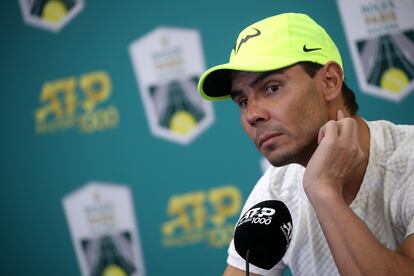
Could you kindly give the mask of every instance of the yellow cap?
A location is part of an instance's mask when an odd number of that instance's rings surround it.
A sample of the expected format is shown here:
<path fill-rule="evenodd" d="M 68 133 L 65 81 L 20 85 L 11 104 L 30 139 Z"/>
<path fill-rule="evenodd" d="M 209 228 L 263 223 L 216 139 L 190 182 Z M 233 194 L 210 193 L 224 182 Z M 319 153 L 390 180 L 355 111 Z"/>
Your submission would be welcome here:
<path fill-rule="evenodd" d="M 296 13 L 285 13 L 264 19 L 253 24 L 244 29 L 239 35 L 234 47 L 231 51 L 230 58 L 228 63 L 215 66 L 204 72 L 200 78 L 198 85 L 199 92 L 202 97 L 209 100 L 221 100 L 229 98 L 231 86 L 231 81 L 229 71 L 234 70 L 252 72 L 262 72 L 280 69 L 303 61 L 315 62 L 323 65 L 331 61 L 335 61 L 343 68 L 341 57 L 337 47 L 328 34 L 323 28 L 307 15 Z"/>

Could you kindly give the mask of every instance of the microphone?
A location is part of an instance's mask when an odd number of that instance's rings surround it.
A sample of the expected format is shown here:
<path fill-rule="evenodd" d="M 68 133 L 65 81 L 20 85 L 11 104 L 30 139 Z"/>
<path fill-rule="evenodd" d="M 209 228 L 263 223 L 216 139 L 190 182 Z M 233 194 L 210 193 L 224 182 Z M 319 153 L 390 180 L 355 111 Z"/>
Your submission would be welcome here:
<path fill-rule="evenodd" d="M 237 224 L 234 235 L 234 242 L 235 248 L 239 255 L 246 260 L 246 275 L 248 275 L 248 266 L 249 262 L 258 267 L 269 270 L 280 261 L 286 252 L 292 237 L 292 219 L 289 211 L 287 207 L 283 202 L 276 200 L 266 200 L 258 203 L 248 210 L 240 219 Z"/>

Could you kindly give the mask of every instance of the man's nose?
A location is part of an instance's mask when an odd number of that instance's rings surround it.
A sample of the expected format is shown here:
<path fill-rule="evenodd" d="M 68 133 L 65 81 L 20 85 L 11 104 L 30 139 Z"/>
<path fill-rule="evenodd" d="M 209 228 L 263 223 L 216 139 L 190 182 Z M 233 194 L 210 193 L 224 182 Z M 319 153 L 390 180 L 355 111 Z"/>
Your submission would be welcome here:
<path fill-rule="evenodd" d="M 254 100 L 249 100 L 248 104 L 247 104 L 245 116 L 246 116 L 246 120 L 250 125 L 254 126 L 258 123 L 265 121 L 269 118 L 269 115 L 267 111 L 263 106 L 260 101 Z"/>

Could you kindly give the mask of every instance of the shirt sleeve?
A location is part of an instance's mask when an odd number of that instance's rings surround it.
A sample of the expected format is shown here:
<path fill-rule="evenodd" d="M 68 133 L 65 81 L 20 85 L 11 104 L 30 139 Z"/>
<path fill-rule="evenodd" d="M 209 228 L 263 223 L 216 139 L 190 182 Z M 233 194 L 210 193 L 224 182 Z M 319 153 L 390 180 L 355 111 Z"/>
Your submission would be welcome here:
<path fill-rule="evenodd" d="M 407 238 L 409 235 L 414 234 L 414 173 L 412 173 L 407 183 L 407 188 L 405 194 L 403 208 L 402 213 L 403 211 L 404 216 L 403 220 L 407 226 L 405 233 L 405 237 L 403 238 Z"/>

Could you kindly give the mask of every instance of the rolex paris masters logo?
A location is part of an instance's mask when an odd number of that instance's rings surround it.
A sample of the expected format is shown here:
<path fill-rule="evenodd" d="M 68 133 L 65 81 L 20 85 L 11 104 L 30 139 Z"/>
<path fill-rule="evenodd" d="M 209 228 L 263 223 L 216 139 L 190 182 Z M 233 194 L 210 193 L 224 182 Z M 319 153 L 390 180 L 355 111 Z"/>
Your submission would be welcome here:
<path fill-rule="evenodd" d="M 337 0 L 338 5 L 347 37 L 355 69 L 360 86 L 364 92 L 387 99 L 395 101 L 399 101 L 414 90 L 414 22 L 413 18 L 414 10 L 414 1 L 382 0 L 356 0 L 352 1 L 344 0 Z"/>
<path fill-rule="evenodd" d="M 189 144 L 208 127 L 213 123 L 214 116 L 211 102 L 206 101 L 199 97 L 197 89 L 198 78 L 205 69 L 200 36 L 198 30 L 166 27 L 160 27 L 131 43 L 129 47 L 130 54 L 135 73 L 151 132 L 156 136 L 182 144 Z"/>

